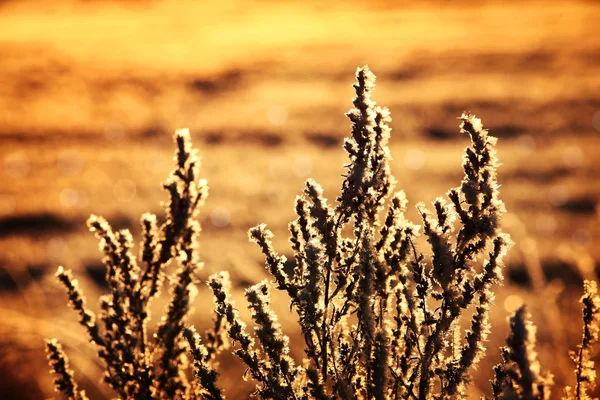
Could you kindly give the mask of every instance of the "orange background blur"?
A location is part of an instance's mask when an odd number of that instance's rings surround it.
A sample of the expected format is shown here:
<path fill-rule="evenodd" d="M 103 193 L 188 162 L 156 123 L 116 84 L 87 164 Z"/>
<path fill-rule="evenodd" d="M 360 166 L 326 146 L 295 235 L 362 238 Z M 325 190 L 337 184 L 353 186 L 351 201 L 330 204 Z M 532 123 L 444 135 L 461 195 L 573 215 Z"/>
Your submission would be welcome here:
<path fill-rule="evenodd" d="M 98 399 L 112 394 L 98 385 L 99 365 L 52 275 L 59 263 L 75 271 L 92 302 L 102 290 L 103 271 L 95 238 L 85 230 L 85 220 L 90 213 L 103 215 L 117 228 L 126 227 L 139 234 L 138 219 L 143 211 L 160 213 L 161 183 L 170 170 L 173 146 L 170 138 L 176 128 L 188 127 L 203 159 L 202 177 L 207 178 L 212 192 L 202 212 L 201 255 L 206 264 L 202 277 L 225 268 L 230 271 L 239 290 L 266 277 L 259 251 L 247 242 L 246 229 L 263 221 L 276 233 L 276 249 L 289 256 L 286 228 L 293 215 L 293 201 L 308 176 L 323 184 L 328 199 L 334 200 L 346 157 L 340 145 L 351 127 L 344 114 L 351 106 L 353 75 L 356 67 L 367 63 L 378 77 L 375 101 L 391 109 L 393 171 L 412 204 L 431 201 L 461 181 L 461 153 L 469 138 L 459 136 L 457 118 L 464 110 L 474 112 L 499 140 L 501 194 L 509 211 L 503 224 L 517 244 L 508 257 L 507 284 L 497 294 L 491 346 L 472 395 L 487 393 L 490 366 L 499 361 L 497 348 L 506 333 L 505 317 L 522 302 L 530 303 L 547 366 L 552 367 L 558 387 L 571 379 L 566 351 L 579 340 L 579 313 L 576 302 L 582 278 L 594 278 L 599 267 L 600 127 L 600 5 L 594 2 L 562 1 L 539 2 L 467 1 L 384 2 L 336 1 L 30 1 L 0 1 L 0 341 L 0 398 L 39 398 L 53 396 L 42 348 L 42 337 L 60 336 L 87 391 Z M 276 305 L 289 328 L 297 354 L 302 354 L 301 337 L 294 337 L 294 317 L 286 314 L 287 301 L 283 296 Z M 207 324 L 206 307 L 197 306 L 196 324 Z M 236 383 L 243 369 L 239 369 L 224 379 Z M 199 302 L 211 300 L 203 286 Z"/>

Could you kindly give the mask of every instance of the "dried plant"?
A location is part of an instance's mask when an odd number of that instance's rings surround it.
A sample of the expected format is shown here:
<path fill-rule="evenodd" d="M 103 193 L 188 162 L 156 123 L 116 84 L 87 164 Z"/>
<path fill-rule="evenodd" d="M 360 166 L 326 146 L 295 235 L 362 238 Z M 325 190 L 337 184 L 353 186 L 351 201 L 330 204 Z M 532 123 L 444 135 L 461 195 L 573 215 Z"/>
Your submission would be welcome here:
<path fill-rule="evenodd" d="M 288 293 L 304 334 L 307 358 L 302 364 L 305 368 L 284 375 L 268 352 L 269 365 L 262 373 L 286 376 L 292 383 L 269 387 L 277 398 L 288 398 L 295 379 L 308 384 L 293 397 L 338 398 L 432 398 L 464 395 L 469 372 L 482 356 L 488 331 L 488 308 L 493 296 L 490 288 L 501 280 L 501 259 L 510 244 L 510 239 L 500 231 L 499 221 L 505 207 L 498 197 L 496 175 L 497 161 L 494 148 L 496 139 L 488 135 L 477 118 L 466 113 L 461 118 L 461 131 L 471 137 L 472 145 L 467 149 L 463 164 L 465 176 L 459 187 L 448 192 L 447 199 L 439 198 L 433 203 L 435 218 L 422 203 L 417 206 L 422 218 L 423 234 L 429 243 L 430 251 L 427 255 L 418 250 L 416 244 L 420 228 L 403 218 L 408 203 L 403 192 L 394 192 L 395 179 L 390 175 L 389 126 L 390 118 L 388 110 L 377 106 L 370 97 L 376 80 L 367 67 L 358 69 L 356 77 L 354 107 L 347 115 L 352 123 L 352 135 L 343 144 L 350 158 L 340 194 L 335 204 L 330 205 L 318 183 L 308 180 L 304 192 L 296 201 L 297 220 L 290 224 L 291 240 L 296 266 L 293 275 L 287 276 L 283 268 L 285 258 L 276 254 L 270 242 L 272 234 L 263 224 L 251 229 L 249 235 L 261 248 L 277 288 Z M 464 313 L 472 313 L 471 329 L 461 336 L 458 323 Z M 476 269 L 476 258 L 491 248 L 482 271 Z M 269 382 L 259 382 L 258 393 L 264 391 Z"/>
<path fill-rule="evenodd" d="M 492 383 L 494 398 L 521 399 L 533 400 L 538 399 L 548 399 L 550 395 L 550 388 L 552 381 L 552 375 L 543 376 L 541 372 L 541 368 L 535 346 L 536 341 L 535 336 L 536 330 L 525 307 L 521 306 L 510 319 L 510 325 L 511 331 L 507 340 L 507 347 L 501 348 L 504 364 L 497 365 L 494 369 L 495 377 Z"/>
<path fill-rule="evenodd" d="M 128 230 L 114 231 L 105 219 L 91 215 L 87 225 L 100 241 L 109 293 L 100 299 L 100 311 L 97 316 L 87 308 L 77 280 L 72 278 L 72 272 L 59 267 L 56 276 L 66 289 L 70 304 L 76 311 L 92 342 L 96 345 L 99 357 L 104 361 L 105 371 L 103 380 L 115 390 L 120 397 L 129 399 L 184 398 L 204 392 L 204 388 L 189 381 L 185 372 L 188 368 L 187 351 L 191 349 L 196 365 L 204 368 L 206 374 L 213 374 L 212 361 L 216 353 L 223 349 L 220 317 L 216 317 L 214 330 L 207 335 L 207 351 L 195 336 L 191 347 L 182 335 L 186 329 L 186 319 L 195 295 L 195 272 L 202 267 L 197 255 L 197 237 L 201 229 L 195 215 L 207 196 L 207 182 L 198 179 L 199 160 L 191 145 L 188 130 L 179 130 L 175 136 L 176 145 L 175 168 L 163 185 L 170 197 L 165 205 L 166 221 L 158 226 L 156 215 L 144 214 L 141 219 L 143 238 L 140 244 L 139 262 L 132 252 L 133 240 Z M 152 340 L 148 337 L 149 308 L 151 300 L 159 294 L 167 266 L 174 261 L 179 266 L 172 280 L 169 305 Z M 78 398 L 76 386 L 66 364 L 66 357 L 55 340 L 47 343 L 52 368 L 57 376 L 57 388 L 71 398 Z M 198 362 L 200 353 L 205 357 Z"/>
<path fill-rule="evenodd" d="M 88 399 L 84 391 L 80 391 L 73 377 L 73 372 L 69 367 L 67 358 L 60 344 L 55 340 L 47 340 L 46 346 L 48 360 L 52 370 L 56 377 L 54 382 L 57 390 L 64 393 L 69 399 L 84 400 Z"/>
<path fill-rule="evenodd" d="M 86 308 L 79 288 L 71 273 L 60 268 L 57 275 L 67 290 L 69 299 L 105 364 L 104 380 L 123 398 L 149 399 L 176 398 L 224 399 L 224 391 L 220 388 L 214 360 L 228 345 L 247 367 L 245 376 L 256 382 L 255 397 L 278 399 L 434 399 L 465 398 L 472 371 L 483 356 L 489 331 L 488 314 L 494 298 L 493 287 L 502 281 L 502 259 L 512 242 L 499 223 L 505 209 L 498 192 L 496 142 L 475 116 L 465 113 L 460 118 L 460 130 L 472 140 L 463 157 L 464 176 L 459 186 L 433 202 L 431 211 L 422 203 L 417 204 L 422 226 L 411 223 L 405 217 L 408 202 L 403 191 L 394 192 L 396 181 L 390 171 L 390 115 L 387 109 L 378 107 L 371 98 L 376 79 L 367 67 L 357 69 L 353 107 L 347 114 L 353 129 L 343 146 L 349 157 L 340 193 L 333 204 L 326 199 L 319 184 L 309 179 L 295 203 L 296 219 L 288 225 L 295 266 L 291 273 L 284 268 L 287 259 L 277 253 L 272 244 L 273 234 L 262 224 L 249 230 L 249 239 L 260 246 L 273 281 L 260 283 L 245 290 L 255 331 L 250 334 L 232 300 L 228 273 L 213 274 L 207 281 L 215 300 L 214 328 L 202 337 L 185 324 L 195 293 L 195 272 L 201 267 L 196 254 L 196 239 L 200 229 L 195 213 L 206 196 L 206 183 L 197 179 L 198 162 L 186 131 L 177 131 L 176 167 L 164 185 L 169 194 L 166 223 L 158 226 L 156 216 L 145 214 L 142 218 L 143 237 L 139 263 L 131 252 L 133 241 L 128 231 L 113 232 L 106 220 L 92 216 L 89 227 L 101 241 L 110 293 L 101 299 L 101 311 L 97 317 Z M 511 333 L 502 352 L 505 361 L 496 368 L 492 388 L 493 398 L 547 399 L 552 379 L 542 373 L 535 349 L 535 330 L 523 307 L 510 319 Z M 575 354 L 577 387 L 567 391 L 569 398 L 583 399 L 594 376 L 588 348 L 598 338 L 596 284 L 587 282 L 584 303 L 584 336 L 579 352 Z M 288 294 L 304 339 L 304 360 L 293 360 L 288 339 L 270 306 L 270 286 Z M 159 292 L 166 267 L 171 261 L 179 265 L 172 284 L 170 304 L 151 343 L 147 337 L 148 304 Z M 51 366 L 57 377 L 57 389 L 73 399 L 81 397 L 61 349 L 52 341 L 48 348 Z M 471 327 L 463 332 L 460 323 L 469 318 Z M 196 379 L 189 379 L 188 368 L 193 368 Z"/>
<path fill-rule="evenodd" d="M 596 282 L 586 280 L 584 283 L 584 293 L 580 301 L 583 306 L 583 330 L 582 341 L 576 352 L 572 352 L 571 356 L 576 365 L 575 373 L 576 377 L 576 384 L 575 388 L 569 387 L 565 388 L 565 399 L 574 399 L 578 400 L 591 399 L 587 390 L 592 390 L 595 385 L 596 373 L 594 369 L 594 363 L 591 358 L 591 352 L 592 344 L 598 341 L 599 333 L 598 319 L 600 315 L 600 299 Z"/>

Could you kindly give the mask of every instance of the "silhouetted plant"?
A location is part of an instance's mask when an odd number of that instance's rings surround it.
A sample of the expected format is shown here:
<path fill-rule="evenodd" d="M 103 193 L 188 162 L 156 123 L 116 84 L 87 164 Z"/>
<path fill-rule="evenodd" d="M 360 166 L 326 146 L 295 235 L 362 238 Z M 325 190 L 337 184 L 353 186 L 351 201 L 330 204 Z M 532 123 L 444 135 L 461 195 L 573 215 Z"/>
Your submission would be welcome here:
<path fill-rule="evenodd" d="M 433 202 L 432 212 L 422 203 L 416 204 L 423 226 L 414 225 L 405 218 L 408 200 L 402 191 L 394 192 L 396 181 L 390 172 L 390 111 L 376 106 L 371 97 L 376 78 L 366 66 L 356 71 L 354 107 L 348 112 L 353 134 L 343 142 L 350 159 L 340 193 L 333 204 L 325 198 L 321 187 L 310 178 L 295 203 L 296 219 L 288 225 L 295 266 L 290 274 L 283 268 L 287 260 L 276 252 L 271 241 L 273 234 L 262 224 L 249 230 L 249 239 L 259 244 L 274 282 L 262 282 L 245 290 L 254 326 L 254 334 L 249 333 L 231 299 L 228 273 L 213 274 L 207 282 L 215 297 L 214 327 L 203 338 L 185 323 L 195 292 L 194 274 L 201 266 L 196 253 L 199 226 L 195 214 L 206 196 L 206 183 L 197 179 L 198 162 L 186 130 L 176 132 L 176 166 L 164 185 L 169 194 L 166 222 L 158 227 L 156 216 L 145 214 L 142 218 L 143 237 L 139 263 L 131 252 L 134 243 L 128 231 L 113 232 L 106 220 L 92 216 L 88 225 L 101 241 L 110 293 L 102 298 L 98 317 L 88 310 L 72 273 L 60 268 L 57 274 L 106 366 L 104 380 L 123 398 L 150 399 L 175 398 L 224 399 L 215 368 L 215 356 L 229 346 L 247 367 L 247 374 L 256 382 L 255 395 L 265 399 L 442 399 L 466 397 L 471 372 L 483 356 L 489 331 L 488 314 L 494 297 L 492 288 L 502 280 L 502 259 L 512 242 L 500 229 L 500 219 L 505 209 L 498 192 L 495 140 L 473 114 L 461 115 L 460 130 L 472 140 L 463 157 L 464 176 L 459 186 Z M 550 395 L 551 377 L 542 373 L 535 349 L 535 330 L 523 307 L 510 320 L 511 332 L 502 353 L 504 362 L 496 367 L 492 388 L 493 399 L 546 399 Z M 577 387 L 566 391 L 568 398 L 583 399 L 594 379 L 589 347 L 598 339 L 597 319 L 600 301 L 593 281 L 585 285 L 583 342 L 575 355 Z M 300 363 L 291 358 L 289 341 L 270 306 L 270 287 L 287 292 L 304 338 L 305 357 Z M 151 342 L 147 336 L 148 304 L 158 294 L 166 265 L 173 261 L 179 265 L 172 284 L 170 304 Z M 49 361 L 56 376 L 57 388 L 72 399 L 84 398 L 73 379 L 66 357 L 55 340 L 48 343 Z M 430 243 L 424 253 L 417 244 L 420 234 Z M 464 332 L 460 328 L 461 318 L 470 318 L 470 328 Z M 194 368 L 196 379 L 188 380 L 187 368 Z"/>
<path fill-rule="evenodd" d="M 166 221 L 158 226 L 156 216 L 148 213 L 141 217 L 142 233 L 139 262 L 132 252 L 133 240 L 128 230 L 114 231 L 105 219 L 91 215 L 87 225 L 100 241 L 100 248 L 103 253 L 109 294 L 100 297 L 100 311 L 97 316 L 86 307 L 81 291 L 71 272 L 58 267 L 57 278 L 66 288 L 71 306 L 78 312 L 81 324 L 85 327 L 105 366 L 104 380 L 123 398 L 147 399 L 154 398 L 187 398 L 204 390 L 194 382 L 189 382 L 184 372 L 188 367 L 188 341 L 183 337 L 188 313 L 196 292 L 194 273 L 202 266 L 197 257 L 197 237 L 201 229 L 195 215 L 208 194 L 206 181 L 198 179 L 199 160 L 191 145 L 188 130 L 178 130 L 175 136 L 176 146 L 175 167 L 163 186 L 170 196 L 166 206 Z M 169 305 L 152 340 L 148 337 L 147 324 L 150 318 L 149 303 L 159 294 L 167 265 L 174 260 L 179 266 L 172 280 Z M 206 374 L 213 374 L 212 361 L 217 353 L 224 348 L 221 331 L 222 325 L 220 316 L 216 316 L 214 331 L 208 332 L 206 348 L 195 337 L 191 349 L 196 360 L 201 353 L 205 357 L 196 363 L 198 368 L 203 367 Z M 52 367 L 58 377 L 57 388 L 72 398 L 76 398 L 76 386 L 66 366 L 66 357 L 54 340 L 47 345 Z M 207 387 L 207 381 L 201 381 Z"/>
<path fill-rule="evenodd" d="M 506 341 L 507 346 L 501 349 L 504 364 L 499 364 L 494 368 L 495 378 L 492 383 L 494 398 L 543 399 L 549 399 L 552 376 L 543 376 L 535 347 L 536 340 L 535 338 L 536 330 L 525 307 L 521 306 L 510 319 L 510 325 L 511 331 Z"/>
<path fill-rule="evenodd" d="M 583 306 L 583 330 L 582 341 L 576 352 L 572 352 L 571 356 L 576 365 L 575 371 L 576 379 L 576 384 L 575 388 L 569 387 L 565 388 L 565 399 L 592 399 L 587 392 L 595 387 L 596 374 L 594 367 L 594 363 L 591 359 L 591 352 L 592 344 L 598 341 L 599 333 L 598 318 L 600 314 L 600 298 L 598 295 L 597 282 L 585 280 L 584 283 L 584 293 L 580 301 Z"/>

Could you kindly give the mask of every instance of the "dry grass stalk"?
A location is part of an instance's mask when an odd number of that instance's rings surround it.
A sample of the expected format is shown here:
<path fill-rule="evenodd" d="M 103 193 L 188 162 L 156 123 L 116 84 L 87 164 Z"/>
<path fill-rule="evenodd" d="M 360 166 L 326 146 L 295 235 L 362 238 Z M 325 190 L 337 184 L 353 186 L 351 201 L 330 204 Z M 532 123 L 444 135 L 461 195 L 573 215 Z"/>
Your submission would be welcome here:
<path fill-rule="evenodd" d="M 580 301 L 583 306 L 583 330 L 582 341 L 576 352 L 572 352 L 571 356 L 576 365 L 575 371 L 576 379 L 576 384 L 575 388 L 569 387 L 565 388 L 565 399 L 571 399 L 582 400 L 591 399 L 588 391 L 593 390 L 595 386 L 596 374 L 591 356 L 592 345 L 598 341 L 600 329 L 598 325 L 598 319 L 600 315 L 600 299 L 596 282 L 586 280 L 584 283 L 584 293 Z"/>

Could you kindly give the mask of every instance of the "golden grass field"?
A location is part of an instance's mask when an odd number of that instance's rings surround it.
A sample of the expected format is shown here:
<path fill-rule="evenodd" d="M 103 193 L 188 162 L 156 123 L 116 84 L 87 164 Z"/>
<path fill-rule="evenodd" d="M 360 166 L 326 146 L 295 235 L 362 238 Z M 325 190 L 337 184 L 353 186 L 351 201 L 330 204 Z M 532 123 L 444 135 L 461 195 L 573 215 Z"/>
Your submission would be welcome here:
<path fill-rule="evenodd" d="M 116 227 L 127 227 L 139 235 L 139 216 L 145 211 L 160 212 L 160 201 L 166 198 L 159 185 L 171 168 L 173 146 L 170 138 L 177 127 L 188 127 L 203 159 L 202 174 L 210 184 L 210 195 L 202 212 L 201 256 L 206 265 L 201 277 L 226 268 L 232 275 L 238 296 L 245 287 L 267 277 L 260 251 L 247 241 L 247 229 L 264 221 L 276 235 L 275 246 L 283 254 L 288 254 L 287 223 L 293 219 L 293 201 L 309 176 L 321 183 L 331 201 L 336 196 L 346 155 L 340 145 L 351 127 L 344 114 L 351 106 L 353 75 L 356 67 L 367 63 L 379 79 L 374 100 L 392 110 L 392 170 L 411 203 L 430 202 L 461 182 L 461 154 L 469 139 L 459 136 L 457 117 L 465 110 L 475 113 L 499 140 L 501 195 L 509 210 L 503 225 L 517 243 L 507 257 L 506 284 L 497 291 L 489 350 L 475 378 L 472 397 L 489 392 L 490 367 L 500 360 L 498 348 L 507 332 L 506 316 L 524 301 L 529 305 L 536 325 L 543 364 L 553 371 L 557 388 L 570 381 L 572 368 L 567 352 L 580 340 L 580 317 L 577 301 L 583 277 L 596 279 L 600 261 L 600 163 L 600 5 L 593 2 L 561 1 L 539 2 L 401 2 L 219 1 L 0 1 L 0 392 L 0 398 L 36 399 L 54 396 L 43 350 L 43 337 L 58 336 L 65 344 L 83 386 L 96 398 L 112 395 L 98 384 L 100 365 L 52 275 L 59 264 L 74 270 L 92 303 L 103 289 L 101 255 L 84 222 L 91 213 L 105 216 Z M 274 303 L 297 355 L 302 353 L 301 341 L 284 295 Z M 243 398 L 251 386 L 237 385 L 244 368 L 236 361 L 222 378 L 232 398 Z M 201 327 L 209 323 L 210 293 L 201 287 L 194 322 Z M 408 216 L 417 221 L 415 207 Z"/>

